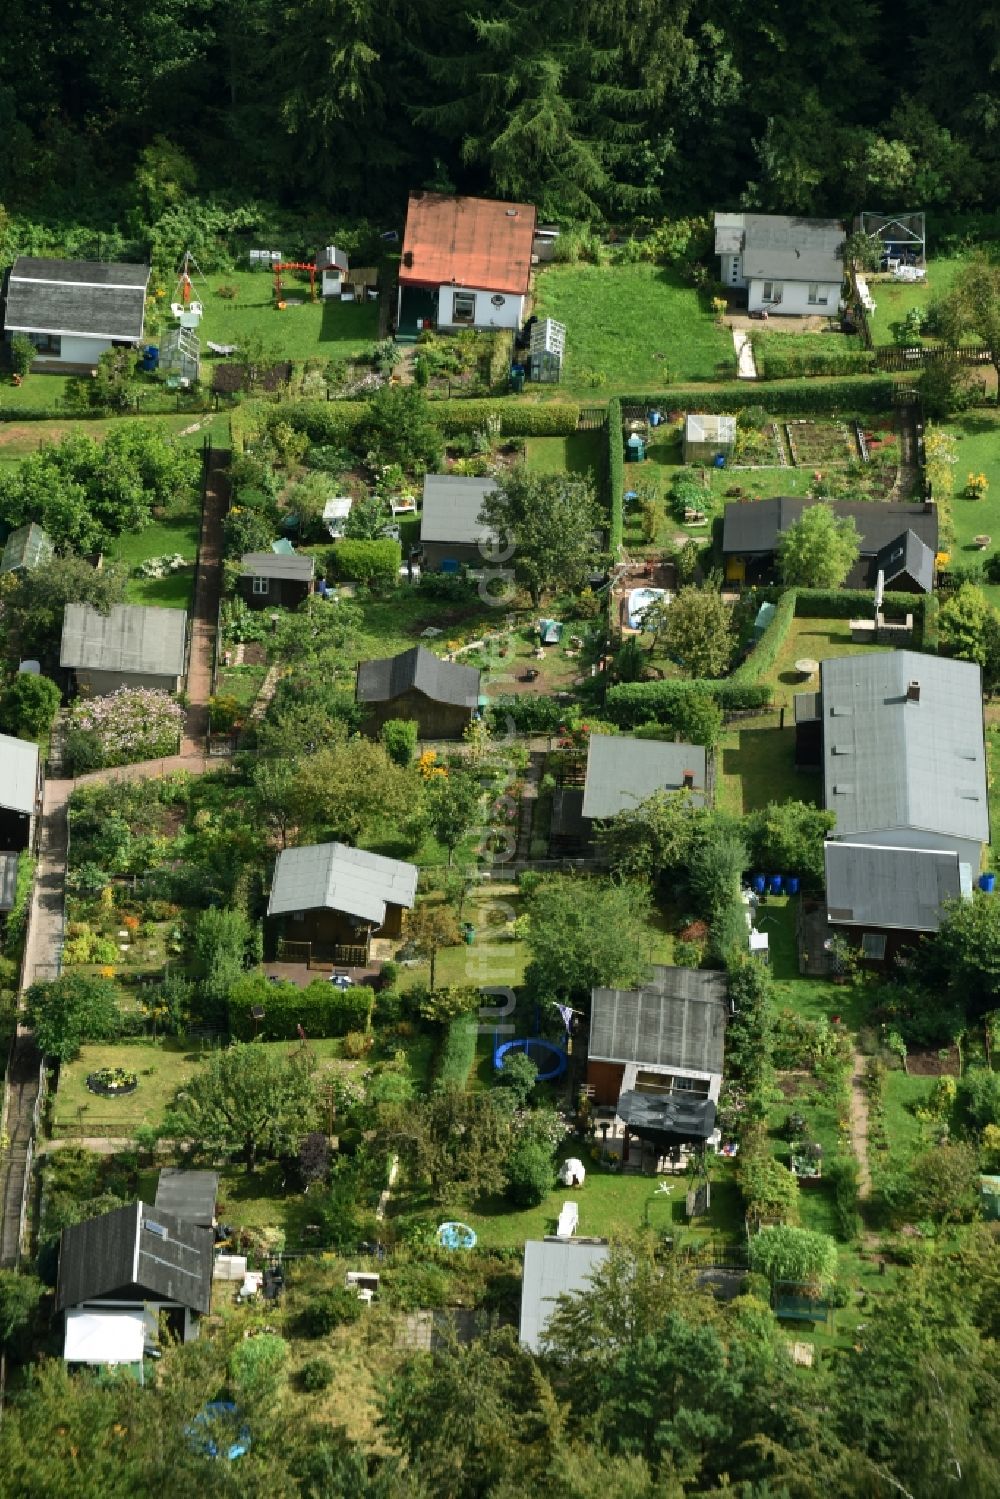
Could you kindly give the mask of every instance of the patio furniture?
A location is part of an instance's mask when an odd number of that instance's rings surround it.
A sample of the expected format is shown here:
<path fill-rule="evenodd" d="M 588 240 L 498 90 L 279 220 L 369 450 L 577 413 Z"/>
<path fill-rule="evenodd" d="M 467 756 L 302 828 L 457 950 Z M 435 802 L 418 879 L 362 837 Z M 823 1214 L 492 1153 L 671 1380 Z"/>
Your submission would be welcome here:
<path fill-rule="evenodd" d="M 985 550 L 991 545 L 991 536 L 983 534 L 974 537 L 974 542 L 979 550 Z"/>
<path fill-rule="evenodd" d="M 801 658 L 795 662 L 795 670 L 801 675 L 806 678 L 810 678 L 818 672 L 819 668 L 819 663 L 815 659 L 809 658 Z"/>

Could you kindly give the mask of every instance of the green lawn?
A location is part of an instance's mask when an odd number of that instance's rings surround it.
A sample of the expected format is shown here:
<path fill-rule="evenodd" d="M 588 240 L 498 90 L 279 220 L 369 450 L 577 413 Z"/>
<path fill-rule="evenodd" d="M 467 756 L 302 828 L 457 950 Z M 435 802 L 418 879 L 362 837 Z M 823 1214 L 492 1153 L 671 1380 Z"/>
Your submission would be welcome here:
<path fill-rule="evenodd" d="M 273 275 L 263 270 L 231 272 L 202 279 L 194 275 L 194 299 L 202 301 L 203 319 L 197 330 L 204 357 L 207 343 L 238 344 L 246 338 L 260 339 L 276 357 L 302 361 L 307 358 L 344 359 L 355 357 L 369 349 L 377 337 L 378 303 L 347 303 L 334 299 L 309 301 L 309 277 L 303 273 L 283 272 L 283 295 L 286 300 L 301 299 L 301 305 L 289 305 L 280 312 L 275 305 Z M 164 281 L 165 327 L 173 326 L 168 304 L 174 299 L 175 286 Z M 229 300 L 218 295 L 219 287 L 236 287 L 237 296 Z M 208 355 L 204 361 L 209 370 L 214 356 Z"/>
<path fill-rule="evenodd" d="M 962 257 L 929 260 L 926 279 L 920 283 L 900 283 L 893 281 L 890 275 L 868 276 L 868 282 L 876 307 L 876 312 L 869 315 L 869 324 L 875 344 L 891 344 L 895 342 L 892 329 L 893 323 L 902 322 L 912 308 L 916 307 L 926 311 L 933 301 L 945 295 L 964 262 Z"/>
<path fill-rule="evenodd" d="M 768 934 L 770 963 L 774 983 L 775 1003 L 778 1009 L 789 1008 L 805 1019 L 814 1020 L 839 1015 L 846 1025 L 855 1030 L 862 1023 L 864 1009 L 862 991 L 850 985 L 841 986 L 820 978 L 802 976 L 799 971 L 797 934 L 796 934 L 799 897 L 770 896 L 759 908 L 757 927 Z"/>
<path fill-rule="evenodd" d="M 64 1131 L 85 1135 L 128 1135 L 139 1124 L 159 1124 L 176 1090 L 189 1080 L 199 1063 L 201 1053 L 184 1039 L 166 1038 L 159 1042 L 136 1041 L 111 1045 L 85 1045 L 76 1061 L 61 1066 L 58 1087 L 52 1105 L 52 1136 L 58 1139 Z M 103 1066 L 120 1066 L 137 1074 L 139 1086 L 133 1095 L 112 1099 L 93 1094 L 86 1086 L 87 1074 Z"/>
<path fill-rule="evenodd" d="M 973 545 L 972 538 L 979 534 L 992 535 L 993 543 L 985 555 L 1000 548 L 1000 410 L 979 408 L 948 420 L 945 428 L 957 439 L 957 462 L 954 469 L 954 497 L 952 504 L 958 560 L 966 562 L 983 555 Z M 986 473 L 990 486 L 985 499 L 974 501 L 963 498 L 963 492 L 970 473 Z"/>
<path fill-rule="evenodd" d="M 786 715 L 786 728 L 740 728 L 725 734 L 716 753 L 717 773 L 717 805 L 737 816 L 764 807 L 770 802 L 795 799 L 818 804 L 821 790 L 820 777 L 814 773 L 797 771 L 794 764 L 795 744 L 794 728 Z"/>
<path fill-rule="evenodd" d="M 891 1151 L 905 1153 L 919 1144 L 921 1126 L 914 1113 L 914 1108 L 925 1104 L 934 1084 L 934 1079 L 923 1076 L 912 1076 L 900 1069 L 888 1071 L 885 1078 L 884 1097 L 885 1125 Z"/>
<path fill-rule="evenodd" d="M 556 265 L 538 272 L 534 312 L 541 318 L 551 317 L 567 325 L 567 351 L 561 388 L 584 398 L 588 393 L 601 399 L 614 392 L 641 393 L 661 391 L 670 383 L 716 379 L 719 361 L 733 361 L 732 335 L 716 323 L 704 300 L 672 270 L 652 265 L 614 266 Z"/>
<path fill-rule="evenodd" d="M 774 666 L 765 679 L 772 683 L 774 704 L 791 710 L 793 697 L 798 693 L 816 688 L 819 684 L 818 675 L 808 680 L 795 670 L 794 663 L 800 659 L 812 659 L 820 662 L 833 658 L 882 651 L 890 648 L 851 642 L 849 620 L 831 619 L 796 618 L 793 622 Z M 786 724 L 790 716 L 786 712 Z"/>
<path fill-rule="evenodd" d="M 39 421 L 4 421 L 0 427 L 0 466 L 13 465 L 46 443 L 57 442 L 67 436 L 81 434 L 99 442 L 125 418 L 91 419 L 74 418 L 68 413 L 65 417 Z M 212 436 L 219 445 L 225 446 L 228 442 L 228 418 L 223 414 L 171 414 L 167 415 L 143 415 L 139 419 L 154 425 L 186 446 L 201 446 L 205 435 Z M 193 426 L 197 426 L 198 431 L 188 431 Z M 39 375 L 39 381 L 49 378 Z M 0 412 L 4 406 L 0 398 Z"/>
<path fill-rule="evenodd" d="M 0 386 L 0 415 L 6 416 L 7 412 L 12 410 L 53 406 L 61 402 L 67 391 L 71 376 L 45 373 L 32 373 L 25 378 L 20 386 L 13 386 L 8 375 Z"/>
<path fill-rule="evenodd" d="M 526 444 L 526 465 L 529 471 L 540 474 L 568 473 L 590 477 L 595 483 L 602 470 L 607 444 L 605 432 L 577 432 L 567 437 L 529 438 Z"/>
<path fill-rule="evenodd" d="M 504 1198 L 481 1200 L 475 1209 L 441 1210 L 442 1221 L 454 1215 L 475 1229 L 483 1248 L 522 1248 L 525 1240 L 554 1233 L 562 1204 L 570 1197 L 579 1203 L 580 1235 L 619 1238 L 647 1227 L 694 1243 L 708 1232 L 738 1239 L 741 1223 L 739 1195 L 729 1162 L 713 1162 L 711 1215 L 688 1229 L 684 1206 L 688 1182 L 685 1176 L 675 1178 L 670 1196 L 657 1190 L 661 1178 L 611 1171 L 586 1160 L 587 1174 L 583 1188 L 556 1187 L 535 1209 L 516 1209 Z"/>

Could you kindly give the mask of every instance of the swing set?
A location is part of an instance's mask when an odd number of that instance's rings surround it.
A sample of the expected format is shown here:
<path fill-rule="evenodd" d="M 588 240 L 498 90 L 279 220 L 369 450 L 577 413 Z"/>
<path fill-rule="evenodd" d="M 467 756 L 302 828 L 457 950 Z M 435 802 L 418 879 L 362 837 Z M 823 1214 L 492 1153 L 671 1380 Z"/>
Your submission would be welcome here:
<path fill-rule="evenodd" d="M 310 301 L 315 303 L 316 297 L 315 288 L 316 264 L 305 262 L 276 262 L 273 267 L 274 273 L 274 290 L 277 306 L 281 309 L 285 304 L 282 298 L 282 272 L 295 270 L 308 272 L 310 281 Z"/>

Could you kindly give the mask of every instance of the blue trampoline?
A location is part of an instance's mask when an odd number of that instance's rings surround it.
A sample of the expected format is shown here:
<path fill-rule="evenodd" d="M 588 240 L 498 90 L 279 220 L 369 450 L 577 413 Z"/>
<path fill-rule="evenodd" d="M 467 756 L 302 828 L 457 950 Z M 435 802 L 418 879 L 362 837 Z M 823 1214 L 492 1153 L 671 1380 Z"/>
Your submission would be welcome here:
<path fill-rule="evenodd" d="M 549 1082 L 558 1080 L 565 1074 L 567 1067 L 567 1056 L 565 1050 L 556 1043 L 539 1038 L 525 1038 L 504 1042 L 496 1047 L 494 1053 L 494 1067 L 498 1072 L 502 1067 L 505 1056 L 512 1051 L 522 1051 L 538 1066 L 538 1082 Z"/>

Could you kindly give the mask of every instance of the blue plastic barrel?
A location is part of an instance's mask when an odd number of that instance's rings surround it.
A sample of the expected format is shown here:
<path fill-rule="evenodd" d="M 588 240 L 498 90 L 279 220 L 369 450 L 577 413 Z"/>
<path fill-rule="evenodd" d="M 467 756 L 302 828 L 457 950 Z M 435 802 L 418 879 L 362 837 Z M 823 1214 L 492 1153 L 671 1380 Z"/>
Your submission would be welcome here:
<path fill-rule="evenodd" d="M 791 896 L 798 895 L 800 883 L 799 877 L 792 876 L 787 878 L 787 893 Z"/>
<path fill-rule="evenodd" d="M 781 875 L 771 875 L 769 879 L 768 889 L 771 894 L 777 895 L 781 895 L 783 881 Z"/>
<path fill-rule="evenodd" d="M 757 875 L 753 877 L 752 886 L 755 893 L 759 895 L 764 895 L 766 888 L 766 878 L 762 875 Z"/>
<path fill-rule="evenodd" d="M 650 426 L 654 428 L 658 426 L 662 421 L 662 414 L 657 410 L 652 410 L 647 415 L 647 419 Z"/>
<path fill-rule="evenodd" d="M 995 888 L 995 883 L 996 877 L 994 873 L 984 873 L 979 878 L 978 882 L 980 890 L 986 893 L 993 893 Z"/>
<path fill-rule="evenodd" d="M 150 345 L 144 349 L 141 364 L 141 366 L 144 372 L 150 372 L 154 371 L 158 368 L 159 360 L 159 346 Z"/>
<path fill-rule="evenodd" d="M 716 455 L 713 460 L 713 466 L 718 469 L 725 469 L 727 461 L 725 455 L 720 453 Z"/>

